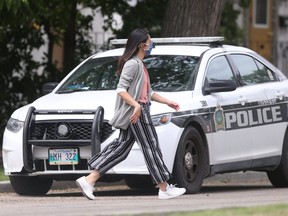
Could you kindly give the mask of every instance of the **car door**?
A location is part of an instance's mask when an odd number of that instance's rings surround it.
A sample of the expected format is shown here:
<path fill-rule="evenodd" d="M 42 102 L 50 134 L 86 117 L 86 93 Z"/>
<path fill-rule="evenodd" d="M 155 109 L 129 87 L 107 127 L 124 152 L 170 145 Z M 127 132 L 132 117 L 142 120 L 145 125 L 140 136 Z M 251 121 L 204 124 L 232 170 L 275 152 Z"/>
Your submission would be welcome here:
<path fill-rule="evenodd" d="M 211 94 L 205 96 L 205 99 L 211 108 L 211 112 L 213 116 L 212 121 L 212 125 L 214 125 L 212 136 L 212 146 L 210 146 L 210 159 L 214 166 L 216 172 L 239 169 L 249 167 L 251 163 L 251 147 L 252 141 L 251 137 L 252 133 L 248 127 L 246 127 L 247 121 L 247 113 L 246 111 L 250 105 L 247 101 L 251 100 L 249 90 L 243 89 L 242 87 L 238 87 L 235 91 L 211 93 Z M 233 71 L 233 68 L 229 62 L 226 55 L 221 55 L 211 58 L 207 65 L 206 75 L 205 80 L 206 84 L 215 81 L 221 81 L 225 80 L 238 82 L 237 77 Z"/>
<path fill-rule="evenodd" d="M 252 56 L 240 54 L 232 54 L 231 57 L 239 72 L 242 80 L 245 85 L 250 86 L 254 89 L 259 87 L 263 89 L 263 96 L 258 98 L 257 102 L 251 110 L 253 114 L 253 121 L 255 122 L 252 128 L 252 148 L 253 160 L 252 167 L 258 167 L 272 165 L 277 162 L 277 156 L 281 155 L 284 136 L 287 126 L 287 105 L 288 85 L 287 80 L 283 81 L 278 77 L 276 72 L 266 66 L 264 63 Z M 250 64 L 250 70 L 247 70 L 246 65 Z"/>

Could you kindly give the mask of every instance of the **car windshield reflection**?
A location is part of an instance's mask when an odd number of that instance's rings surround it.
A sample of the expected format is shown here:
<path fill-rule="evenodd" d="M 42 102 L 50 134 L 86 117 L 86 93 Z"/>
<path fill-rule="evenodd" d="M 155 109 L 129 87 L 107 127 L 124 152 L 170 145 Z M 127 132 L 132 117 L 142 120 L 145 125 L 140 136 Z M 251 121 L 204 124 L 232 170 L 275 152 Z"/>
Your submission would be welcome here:
<path fill-rule="evenodd" d="M 151 56 L 145 59 L 144 62 L 149 72 L 151 85 L 152 89 L 156 91 L 165 91 L 169 92 L 193 90 L 193 84 L 197 74 L 196 69 L 199 61 L 199 57 L 187 56 L 180 56 L 160 55 L 158 56 Z M 118 61 L 118 57 L 107 57 L 103 58 L 98 58 L 90 59 L 85 63 L 67 79 L 65 83 L 58 89 L 57 93 L 70 93 L 82 91 L 108 90 L 112 90 L 116 89 L 118 83 L 119 77 L 116 73 Z"/>

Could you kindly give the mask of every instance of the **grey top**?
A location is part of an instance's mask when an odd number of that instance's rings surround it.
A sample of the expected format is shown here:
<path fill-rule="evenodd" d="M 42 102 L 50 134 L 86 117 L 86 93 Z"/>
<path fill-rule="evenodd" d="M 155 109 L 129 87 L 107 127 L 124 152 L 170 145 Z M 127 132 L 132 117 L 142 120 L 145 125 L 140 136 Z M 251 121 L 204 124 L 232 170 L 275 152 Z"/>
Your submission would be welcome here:
<path fill-rule="evenodd" d="M 125 63 L 123 68 L 121 74 L 117 88 L 118 93 L 122 91 L 127 91 L 129 95 L 137 101 L 139 100 L 143 88 L 144 80 L 144 66 L 142 61 L 138 57 L 134 57 Z M 115 128 L 120 128 L 126 130 L 130 123 L 130 118 L 133 113 L 134 108 L 128 104 L 121 98 L 119 94 L 117 94 L 116 99 L 115 109 L 115 113 L 114 117 L 110 120 L 109 124 L 110 124 Z M 148 96 L 148 100 L 151 100 L 151 97 L 154 92 L 152 90 L 149 86 Z"/>

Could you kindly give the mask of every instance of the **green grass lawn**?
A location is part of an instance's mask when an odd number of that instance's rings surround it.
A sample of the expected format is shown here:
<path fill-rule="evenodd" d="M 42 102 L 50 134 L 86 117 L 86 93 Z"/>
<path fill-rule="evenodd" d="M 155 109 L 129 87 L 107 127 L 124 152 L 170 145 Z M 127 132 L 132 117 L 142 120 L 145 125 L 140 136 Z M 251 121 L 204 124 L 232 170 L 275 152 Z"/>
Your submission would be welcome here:
<path fill-rule="evenodd" d="M 9 180 L 8 176 L 6 176 L 4 175 L 4 171 L 3 167 L 0 166 L 0 181 L 5 181 Z"/>
<path fill-rule="evenodd" d="M 163 214 L 166 216 L 287 216 L 288 214 L 288 204 L 279 204 L 275 205 L 271 205 L 259 207 L 231 208 L 215 210 L 209 210 L 193 212 L 183 212 L 179 213 Z"/>

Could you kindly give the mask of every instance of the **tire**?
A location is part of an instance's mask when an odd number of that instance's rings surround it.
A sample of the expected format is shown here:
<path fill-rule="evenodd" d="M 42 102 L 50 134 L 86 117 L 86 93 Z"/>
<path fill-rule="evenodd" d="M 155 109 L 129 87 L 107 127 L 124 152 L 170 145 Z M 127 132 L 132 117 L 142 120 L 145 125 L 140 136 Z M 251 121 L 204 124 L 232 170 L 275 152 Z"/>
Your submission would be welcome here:
<path fill-rule="evenodd" d="M 128 187 L 130 187 L 132 189 L 151 189 L 155 188 L 155 186 L 152 181 L 150 176 L 148 175 L 131 175 L 133 176 L 129 176 L 125 177 L 125 181 Z"/>
<path fill-rule="evenodd" d="M 283 145 L 282 155 L 280 163 L 276 170 L 270 171 L 267 172 L 267 175 L 272 185 L 279 188 L 288 187 L 288 134 L 286 133 Z"/>
<path fill-rule="evenodd" d="M 53 179 L 45 178 L 41 178 L 33 176 L 34 177 L 26 176 L 9 176 L 10 182 L 15 192 L 20 195 L 35 195 L 33 196 L 41 195 L 45 195 L 50 189 L 52 185 L 53 181 Z"/>
<path fill-rule="evenodd" d="M 204 177 L 205 159 L 205 153 L 204 144 L 200 134 L 195 128 L 190 126 L 191 127 L 187 127 L 183 133 L 178 146 L 175 158 L 173 170 L 173 180 L 177 185 L 177 186 L 186 188 L 186 193 L 198 193 L 201 189 Z"/>

